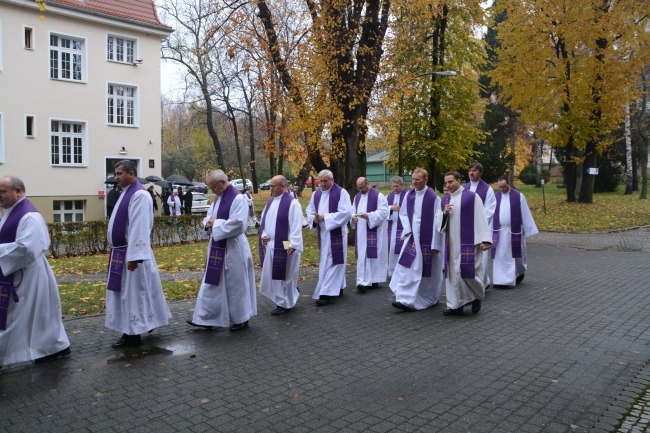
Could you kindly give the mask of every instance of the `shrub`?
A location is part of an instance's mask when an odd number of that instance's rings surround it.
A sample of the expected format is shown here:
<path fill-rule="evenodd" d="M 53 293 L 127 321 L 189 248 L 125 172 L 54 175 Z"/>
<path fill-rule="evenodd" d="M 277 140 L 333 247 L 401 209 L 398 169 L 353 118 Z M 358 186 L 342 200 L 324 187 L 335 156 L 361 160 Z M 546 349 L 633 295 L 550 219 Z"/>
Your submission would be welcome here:
<path fill-rule="evenodd" d="M 529 164 L 521 171 L 518 177 L 524 184 L 529 185 L 535 185 L 537 181 L 537 168 L 535 164 Z M 542 177 L 547 183 L 550 178 L 550 174 L 548 170 L 542 168 Z"/>

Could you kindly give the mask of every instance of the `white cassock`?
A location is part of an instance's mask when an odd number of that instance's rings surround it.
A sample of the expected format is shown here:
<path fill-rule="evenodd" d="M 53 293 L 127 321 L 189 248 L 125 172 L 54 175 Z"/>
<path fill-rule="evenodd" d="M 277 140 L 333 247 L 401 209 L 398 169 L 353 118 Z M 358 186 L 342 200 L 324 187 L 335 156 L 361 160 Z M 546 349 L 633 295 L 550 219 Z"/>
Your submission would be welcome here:
<path fill-rule="evenodd" d="M 446 303 L 448 308 L 454 309 L 462 307 L 476 299 L 483 300 L 485 293 L 485 283 L 483 277 L 483 254 L 489 254 L 490 250 L 482 251 L 479 245 L 484 242 L 492 243 L 491 235 L 481 198 L 475 193 L 474 198 L 474 213 L 473 242 L 475 246 L 475 278 L 461 278 L 461 248 L 460 224 L 461 216 L 461 194 L 465 187 L 461 186 L 451 196 L 450 202 L 452 209 L 448 216 L 446 225 L 442 226 L 443 221 L 441 208 L 437 207 L 436 226 L 439 231 L 446 231 L 447 236 L 448 260 L 447 276 L 445 280 L 446 292 Z"/>
<path fill-rule="evenodd" d="M 440 198 L 436 196 L 433 208 L 429 209 L 423 209 L 423 196 L 428 187 L 420 191 L 416 191 L 412 225 L 409 221 L 407 210 L 407 198 L 404 198 L 399 214 L 403 227 L 403 241 L 402 252 L 409 242 L 409 236 L 413 236 L 415 248 L 418 253 L 415 258 L 410 268 L 405 267 L 398 263 L 396 264 L 390 284 L 390 288 L 394 292 L 396 301 L 411 308 L 418 310 L 425 309 L 438 303 L 441 294 L 443 274 L 442 273 L 444 245 L 445 235 L 436 230 L 436 221 L 442 217 L 435 214 L 440 207 Z M 420 230 L 423 212 L 429 212 L 435 215 L 432 225 L 432 239 L 428 240 L 432 250 L 437 250 L 437 253 L 432 253 L 432 277 L 423 277 L 423 260 L 421 252 Z"/>
<path fill-rule="evenodd" d="M 122 279 L 121 291 L 117 292 L 106 290 L 106 306 L 105 327 L 129 335 L 138 335 L 168 324 L 169 320 L 172 316 L 164 295 L 156 261 L 150 243 L 151 233 L 153 226 L 153 203 L 150 195 L 145 189 L 134 192 L 128 206 L 128 218 L 126 231 L 127 247 L 125 261 L 142 261 L 133 272 L 128 270 L 125 263 Z M 108 240 L 112 247 L 112 232 L 118 210 L 125 193 L 132 185 L 128 185 L 123 191 L 118 200 L 108 226 Z"/>
<path fill-rule="evenodd" d="M 262 216 L 265 226 L 261 236 L 267 236 L 271 239 L 266 245 L 265 259 L 262 268 L 259 292 L 279 306 L 288 309 L 294 307 L 299 297 L 297 286 L 301 254 L 303 250 L 302 225 L 302 207 L 296 199 L 292 200 L 289 210 L 289 247 L 296 250 L 287 257 L 286 280 L 272 280 L 272 272 L 274 239 L 278 207 L 283 196 L 275 198 L 263 211 Z"/>
<path fill-rule="evenodd" d="M 213 242 L 226 239 L 227 243 L 222 273 L 219 286 L 206 284 L 204 275 L 198 296 L 192 322 L 199 325 L 219 327 L 227 327 L 231 325 L 244 323 L 257 314 L 256 295 L 256 289 L 252 256 L 249 244 L 245 234 L 249 210 L 246 198 L 243 194 L 238 194 L 234 199 L 231 206 L 228 219 L 215 219 L 212 227 L 211 238 Z M 211 216 L 216 217 L 221 200 L 221 196 L 216 196 L 203 223 L 203 227 Z M 210 248 L 208 243 L 207 253 L 209 258 Z"/>
<path fill-rule="evenodd" d="M 517 277 L 524 274 L 527 268 L 526 255 L 526 247 L 525 238 L 537 234 L 538 230 L 523 194 L 520 195 L 520 202 L 522 222 L 521 248 L 522 254 L 521 258 L 513 258 L 511 246 L 511 225 L 510 202 L 510 192 L 502 193 L 499 216 L 499 236 L 496 249 L 495 256 L 493 260 L 493 284 L 508 286 L 515 286 Z"/>
<path fill-rule="evenodd" d="M 388 252 L 388 276 L 392 277 L 395 267 L 399 257 L 399 252 L 395 253 L 395 248 L 397 228 L 397 224 L 399 217 L 399 211 L 391 211 L 389 206 L 395 205 L 399 205 L 399 201 L 401 196 L 407 194 L 408 191 L 404 190 L 399 194 L 394 195 L 393 203 L 388 203 L 389 209 L 388 221 L 390 221 L 392 225 L 392 229 L 389 236 L 389 244 L 390 248 Z M 404 202 L 401 203 L 404 205 Z"/>
<path fill-rule="evenodd" d="M 14 284 L 19 303 L 10 300 L 7 316 L 7 329 L 0 332 L 0 366 L 36 359 L 59 352 L 70 346 L 62 321 L 62 312 L 57 283 L 44 253 L 49 249 L 50 240 L 46 224 L 39 213 L 31 212 L 22 217 L 18 225 L 15 242 L 0 244 L 0 267 L 5 275 L 14 274 Z M 0 229 L 13 208 L 6 210 L 0 223 Z"/>
<path fill-rule="evenodd" d="M 488 225 L 491 229 L 494 214 L 496 207 L 496 199 L 494 191 L 490 186 L 487 191 L 485 202 L 484 201 L 483 206 L 488 223 Z M 491 284 L 489 274 L 488 263 L 490 254 L 483 254 L 483 276 L 486 288 Z M 474 182 L 470 181 L 470 191 L 476 192 L 479 182 Z"/>
<path fill-rule="evenodd" d="M 173 216 L 180 216 L 181 214 L 181 204 L 180 200 L 178 196 L 172 194 L 168 197 L 167 202 L 168 205 L 170 210 L 170 215 Z"/>
<path fill-rule="evenodd" d="M 348 192 L 344 189 L 341 190 L 340 198 L 336 209 L 329 210 L 329 195 L 332 188 L 322 192 L 318 210 L 314 206 L 314 193 L 306 210 L 308 222 L 310 229 L 319 231 L 320 241 L 319 264 L 319 279 L 312 298 L 317 300 L 321 295 L 328 296 L 338 296 L 341 290 L 346 287 L 347 245 L 347 224 L 353 214 L 353 210 Z M 344 264 L 333 265 L 332 255 L 330 245 L 330 231 L 338 227 L 342 229 Z M 317 227 L 314 227 L 314 213 L 325 214 L 325 220 L 318 223 Z"/>
<path fill-rule="evenodd" d="M 360 218 L 356 224 L 350 219 L 350 225 L 357 230 L 356 235 L 357 269 L 356 285 L 370 286 L 374 283 L 381 283 L 386 281 L 387 277 L 387 271 L 386 267 L 388 250 L 387 243 L 388 243 L 387 222 L 389 210 L 386 198 L 382 193 L 379 193 L 377 199 L 377 208 L 374 212 L 367 212 L 368 193 L 364 194 L 360 193 L 360 200 L 355 212 L 358 215 L 368 213 L 368 220 Z M 368 228 L 374 228 L 377 227 L 377 258 L 367 258 L 367 238 Z"/>

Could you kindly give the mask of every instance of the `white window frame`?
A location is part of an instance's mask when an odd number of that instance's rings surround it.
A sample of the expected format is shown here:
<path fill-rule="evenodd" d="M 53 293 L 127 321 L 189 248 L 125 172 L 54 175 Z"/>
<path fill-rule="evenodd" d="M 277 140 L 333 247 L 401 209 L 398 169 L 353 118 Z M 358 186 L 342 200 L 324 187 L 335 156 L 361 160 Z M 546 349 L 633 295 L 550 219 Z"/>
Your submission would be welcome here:
<path fill-rule="evenodd" d="M 68 34 L 61 32 L 55 32 L 53 31 L 48 33 L 48 77 L 53 80 L 81 83 L 87 83 L 87 42 L 86 38 Z M 62 47 L 58 45 L 54 48 L 51 44 L 52 37 L 57 37 L 60 45 L 60 40 L 69 40 L 71 44 L 79 42 L 79 50 L 72 47 Z M 74 56 L 80 56 L 79 62 L 79 70 L 75 71 L 74 66 L 77 62 L 69 59 L 65 62 L 70 64 L 70 68 L 63 68 L 62 64 L 64 55 L 74 58 Z M 52 57 L 53 51 L 56 51 L 57 55 L 56 77 L 53 76 Z M 67 77 L 62 77 L 66 71 L 70 75 Z M 75 72 L 79 73 L 79 78 L 74 78 Z"/>
<path fill-rule="evenodd" d="M 0 111 L 0 164 L 4 163 L 5 162 L 4 155 L 4 113 Z"/>
<path fill-rule="evenodd" d="M 2 24 L 2 20 L 0 20 L 0 73 L 3 69 L 3 39 Z"/>
<path fill-rule="evenodd" d="M 52 204 L 53 220 L 54 222 L 81 222 L 85 221 L 86 200 L 53 200 Z M 65 220 L 65 215 L 68 214 L 72 216 L 72 220 L 68 221 Z M 65 203 L 71 203 L 71 209 L 65 209 Z M 55 203 L 59 203 L 59 210 L 55 209 Z M 81 204 L 81 209 L 77 209 L 78 202 L 82 203 Z M 80 210 L 81 212 L 80 220 L 77 220 L 78 215 Z"/>
<path fill-rule="evenodd" d="M 35 30 L 33 26 L 23 25 L 22 28 L 22 36 L 23 48 L 27 50 L 34 50 L 35 48 L 34 44 L 36 39 L 35 36 Z M 25 33 L 28 28 L 30 31 L 29 48 L 27 45 L 26 47 L 26 42 Z"/>
<path fill-rule="evenodd" d="M 110 62 L 121 63 L 130 65 L 134 65 L 139 57 L 138 56 L 138 51 L 139 43 L 138 39 L 120 34 L 114 33 L 107 33 L 105 38 L 106 60 Z M 132 42 L 132 52 L 129 56 L 128 47 L 128 43 Z"/>
<path fill-rule="evenodd" d="M 24 134 L 26 138 L 28 138 L 32 139 L 36 137 L 36 120 L 34 115 L 32 114 L 25 114 L 24 119 Z M 28 128 L 28 124 L 30 121 L 31 118 L 31 134 L 29 134 Z"/>
<path fill-rule="evenodd" d="M 139 127 L 139 86 L 130 84 L 114 82 L 106 82 L 106 121 L 107 125 L 125 127 Z M 132 102 L 132 119 L 129 124 L 129 119 L 128 106 Z M 129 89 L 133 91 L 133 96 L 126 95 Z M 120 88 L 123 88 L 122 95 L 119 94 Z M 120 115 L 120 107 L 122 114 Z M 111 88 L 113 93 L 111 94 Z"/>
<path fill-rule="evenodd" d="M 48 157 L 50 166 L 63 167 L 87 167 L 88 163 L 88 122 L 84 120 L 54 118 L 50 118 L 48 123 L 49 137 L 50 136 Z M 62 142 L 64 138 L 76 139 L 80 139 L 81 155 L 80 162 L 70 161 L 72 162 L 62 162 L 65 156 Z M 72 126 L 76 125 L 81 127 L 81 132 L 75 132 L 73 127 L 70 131 L 62 131 L 63 124 Z M 58 162 L 53 161 L 53 150 L 55 138 L 58 146 Z M 58 131 L 53 131 L 53 123 L 58 122 Z M 79 144 L 73 143 L 67 145 L 73 148 Z M 74 159 L 75 152 L 71 150 L 70 157 Z"/>

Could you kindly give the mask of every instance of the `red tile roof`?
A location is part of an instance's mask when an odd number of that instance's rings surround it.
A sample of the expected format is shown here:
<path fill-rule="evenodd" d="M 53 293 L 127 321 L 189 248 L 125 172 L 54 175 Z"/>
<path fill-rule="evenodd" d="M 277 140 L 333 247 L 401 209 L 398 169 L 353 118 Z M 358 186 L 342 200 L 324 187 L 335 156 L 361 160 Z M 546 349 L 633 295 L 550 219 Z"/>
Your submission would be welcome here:
<path fill-rule="evenodd" d="M 133 21 L 137 23 L 142 23 L 171 30 L 171 28 L 164 24 L 159 20 L 153 0 L 47 0 L 48 5 L 65 7 L 99 14 L 106 15 L 127 21 Z"/>

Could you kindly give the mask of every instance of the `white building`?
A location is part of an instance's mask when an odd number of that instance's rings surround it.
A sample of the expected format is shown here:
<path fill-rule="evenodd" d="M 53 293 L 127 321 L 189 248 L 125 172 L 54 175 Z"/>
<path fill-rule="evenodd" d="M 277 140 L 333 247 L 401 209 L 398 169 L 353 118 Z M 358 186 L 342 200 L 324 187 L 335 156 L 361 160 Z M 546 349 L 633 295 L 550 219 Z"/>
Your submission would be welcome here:
<path fill-rule="evenodd" d="M 159 21 L 153 0 L 48 0 L 45 12 L 41 14 L 35 0 L 0 0 L 0 175 L 16 175 L 24 180 L 28 195 L 48 222 L 97 220 L 105 217 L 104 195 L 106 191 L 105 179 L 113 173 L 114 163 L 125 158 L 137 162 L 139 177 L 161 174 L 161 143 L 160 42 L 173 30 Z"/>

